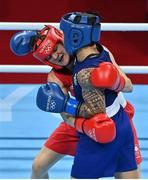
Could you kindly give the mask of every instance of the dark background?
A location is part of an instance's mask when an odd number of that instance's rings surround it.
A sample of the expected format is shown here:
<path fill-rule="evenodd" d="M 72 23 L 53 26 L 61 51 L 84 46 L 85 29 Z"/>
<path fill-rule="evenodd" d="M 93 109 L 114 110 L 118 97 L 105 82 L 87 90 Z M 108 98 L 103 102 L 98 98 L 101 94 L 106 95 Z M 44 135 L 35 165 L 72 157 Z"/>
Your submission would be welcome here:
<path fill-rule="evenodd" d="M 107 23 L 118 23 L 120 22 L 125 23 L 127 22 L 132 23 L 144 23 L 148 21 L 147 11 L 148 7 L 147 0 L 73 0 L 75 1 L 68 0 L 56 1 L 46 0 L 42 1 L 32 0 L 27 0 L 23 1 L 19 0 L 6 0 L 1 2 L 0 9 L 0 21 L 3 22 L 59 22 L 61 16 L 66 13 L 70 11 L 95 11 L 99 13 L 102 18 L 102 22 Z M 148 39 L 148 32 L 102 32 L 101 39 L 102 44 L 108 47 L 114 55 L 118 64 L 121 65 L 148 65 L 148 51 L 147 47 Z M 9 45 L 9 41 L 13 33 L 18 31 L 0 31 L 0 65 L 3 64 L 15 65 L 20 64 L 42 64 L 30 55 L 22 57 L 18 57 L 13 54 L 10 50 Z M 42 83 L 46 82 L 46 78 L 47 74 L 30 74 L 0 73 L 0 83 Z M 148 75 L 129 75 L 132 79 L 133 83 L 141 83 L 145 84 L 148 83 Z"/>

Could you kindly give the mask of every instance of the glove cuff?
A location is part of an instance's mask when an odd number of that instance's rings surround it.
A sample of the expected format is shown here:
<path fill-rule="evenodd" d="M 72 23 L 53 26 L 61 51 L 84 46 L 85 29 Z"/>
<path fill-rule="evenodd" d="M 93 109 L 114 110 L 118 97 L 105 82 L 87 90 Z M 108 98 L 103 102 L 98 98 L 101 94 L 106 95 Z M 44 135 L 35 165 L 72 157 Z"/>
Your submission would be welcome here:
<path fill-rule="evenodd" d="M 120 80 L 119 85 L 116 89 L 115 91 L 118 92 L 122 91 L 125 85 L 125 80 L 123 76 L 121 74 L 120 76 Z"/>
<path fill-rule="evenodd" d="M 74 127 L 75 125 L 76 130 L 82 133 L 84 132 L 83 128 L 83 124 L 85 120 L 83 119 L 85 118 L 75 118 Z"/>
<path fill-rule="evenodd" d="M 79 103 L 76 99 L 70 98 L 66 98 L 68 99 L 66 103 L 65 102 L 66 106 L 65 111 L 66 112 L 74 116 L 76 116 L 77 112 L 77 109 L 79 105 Z"/>

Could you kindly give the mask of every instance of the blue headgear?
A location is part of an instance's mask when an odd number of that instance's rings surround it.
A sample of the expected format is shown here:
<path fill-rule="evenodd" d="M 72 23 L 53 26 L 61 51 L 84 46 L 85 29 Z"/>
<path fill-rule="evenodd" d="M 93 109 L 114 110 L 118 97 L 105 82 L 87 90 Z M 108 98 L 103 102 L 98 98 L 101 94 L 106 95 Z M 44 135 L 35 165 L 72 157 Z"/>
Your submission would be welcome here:
<path fill-rule="evenodd" d="M 85 46 L 89 45 L 93 43 L 98 43 L 98 42 L 100 39 L 100 17 L 96 15 L 87 13 L 76 12 L 72 12 L 65 15 L 61 18 L 60 25 L 60 29 L 63 31 L 64 35 L 64 46 L 67 52 L 72 55 L 76 53 L 76 51 Z"/>

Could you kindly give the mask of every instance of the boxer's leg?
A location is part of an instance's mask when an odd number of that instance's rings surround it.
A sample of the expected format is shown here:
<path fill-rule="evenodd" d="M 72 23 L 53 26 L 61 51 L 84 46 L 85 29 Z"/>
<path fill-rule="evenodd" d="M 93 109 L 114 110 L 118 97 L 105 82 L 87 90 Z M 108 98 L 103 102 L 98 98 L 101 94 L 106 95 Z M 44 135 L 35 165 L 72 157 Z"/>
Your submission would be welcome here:
<path fill-rule="evenodd" d="M 45 178 L 49 178 L 48 173 L 48 169 L 50 168 L 58 161 L 63 157 L 65 156 L 62 154 L 60 154 L 52 150 L 45 147 L 43 147 L 33 162 L 32 167 L 32 172 L 31 177 L 32 179 L 43 178 L 41 179 Z"/>

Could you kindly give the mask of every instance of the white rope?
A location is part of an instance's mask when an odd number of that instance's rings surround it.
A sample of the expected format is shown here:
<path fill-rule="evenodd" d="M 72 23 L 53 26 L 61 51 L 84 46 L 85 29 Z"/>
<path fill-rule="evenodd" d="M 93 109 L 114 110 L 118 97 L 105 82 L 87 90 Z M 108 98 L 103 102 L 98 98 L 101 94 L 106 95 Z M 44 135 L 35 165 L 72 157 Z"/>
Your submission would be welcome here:
<path fill-rule="evenodd" d="M 0 73 L 49 73 L 51 69 L 51 67 L 50 66 L 42 65 L 0 65 Z M 123 71 L 128 74 L 148 74 L 148 66 L 120 66 Z"/>
<path fill-rule="evenodd" d="M 5 73 L 46 73 L 50 72 L 51 68 L 50 66 L 42 65 L 0 65 L 0 72 Z"/>
<path fill-rule="evenodd" d="M 46 25 L 50 25 L 54 26 L 59 29 L 59 23 L 40 22 L 36 23 L 38 22 L 0 22 L 0 30 L 39 30 L 43 28 L 45 24 Z M 101 30 L 104 31 L 148 31 L 148 23 L 101 23 Z"/>

